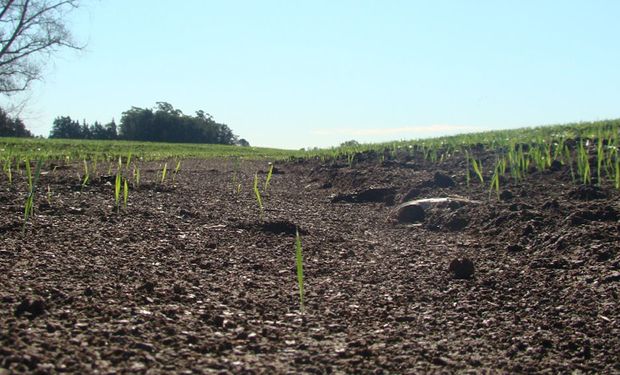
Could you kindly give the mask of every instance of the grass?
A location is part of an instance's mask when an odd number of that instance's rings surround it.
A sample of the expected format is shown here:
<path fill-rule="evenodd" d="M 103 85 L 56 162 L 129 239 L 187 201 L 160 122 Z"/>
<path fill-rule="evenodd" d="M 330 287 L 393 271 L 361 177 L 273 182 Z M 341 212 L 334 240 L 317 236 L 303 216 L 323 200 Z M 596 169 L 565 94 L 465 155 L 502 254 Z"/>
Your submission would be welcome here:
<path fill-rule="evenodd" d="M 22 232 L 25 232 L 27 221 L 33 216 L 34 212 L 34 203 L 36 188 L 38 183 L 43 162 L 39 159 L 36 166 L 34 177 L 31 170 L 30 160 L 26 160 L 25 166 L 27 175 L 28 191 L 27 198 L 24 205 L 24 221 L 23 225 Z"/>
<path fill-rule="evenodd" d="M 260 191 L 259 192 L 258 183 L 258 174 L 255 174 L 254 178 L 253 189 L 259 208 L 260 212 L 260 217 L 262 221 L 263 215 L 263 204 Z"/>

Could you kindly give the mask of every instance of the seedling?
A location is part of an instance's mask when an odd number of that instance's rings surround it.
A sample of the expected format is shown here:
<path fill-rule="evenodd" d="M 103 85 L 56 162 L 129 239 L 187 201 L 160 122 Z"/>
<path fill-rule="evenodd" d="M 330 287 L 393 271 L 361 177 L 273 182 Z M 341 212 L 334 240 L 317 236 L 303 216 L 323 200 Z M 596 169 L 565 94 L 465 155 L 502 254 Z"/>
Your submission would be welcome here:
<path fill-rule="evenodd" d="M 124 178 L 123 181 L 123 206 L 126 210 L 127 207 L 128 195 L 129 190 L 128 183 L 126 178 Z"/>
<path fill-rule="evenodd" d="M 471 161 L 471 163 L 473 168 L 481 183 L 484 183 L 484 180 L 481 167 L 481 163 L 477 162 L 472 156 Z"/>
<path fill-rule="evenodd" d="M 22 232 L 25 232 L 26 225 L 29 219 L 34 213 L 34 201 L 36 188 L 40 175 L 42 164 L 42 159 L 39 159 L 36 166 L 34 178 L 31 172 L 30 160 L 26 159 L 26 170 L 28 182 L 28 193 L 26 201 L 24 207 L 24 222 Z"/>
<path fill-rule="evenodd" d="M 258 174 L 255 174 L 253 188 L 258 205 L 259 205 L 260 213 L 261 221 L 263 217 L 263 205 L 260 192 L 258 186 Z"/>
<path fill-rule="evenodd" d="M 298 285 L 299 290 L 300 308 L 300 312 L 304 313 L 305 310 L 304 305 L 304 286 L 303 263 L 303 259 L 302 244 L 300 235 L 298 229 L 296 229 L 296 239 L 295 243 L 296 255 L 296 265 Z"/>
<path fill-rule="evenodd" d="M 114 189 L 115 204 L 117 211 L 117 213 L 120 212 L 120 200 L 121 186 L 121 182 L 122 178 L 121 177 L 121 172 L 119 168 L 117 171 L 115 182 L 115 191 Z"/>
<path fill-rule="evenodd" d="M 176 177 L 181 167 L 181 160 L 177 161 L 175 168 L 173 172 L 172 184 L 173 183 L 174 185 Z"/>
<path fill-rule="evenodd" d="M 139 187 L 140 183 L 140 170 L 138 166 L 134 164 L 134 168 L 133 172 L 134 182 L 135 187 Z"/>
<path fill-rule="evenodd" d="M 81 186 L 81 191 L 88 183 L 90 178 L 89 173 L 88 164 L 86 160 L 84 158 L 83 162 L 84 174 L 83 180 Z"/>
<path fill-rule="evenodd" d="M 269 187 L 270 182 L 272 177 L 274 165 L 270 161 L 269 165 L 269 169 L 267 174 L 266 179 L 264 186 L 264 191 L 266 192 Z"/>
<path fill-rule="evenodd" d="M 167 172 L 167 163 L 165 163 L 162 169 L 161 175 L 161 179 L 160 183 L 163 184 L 164 184 Z"/>

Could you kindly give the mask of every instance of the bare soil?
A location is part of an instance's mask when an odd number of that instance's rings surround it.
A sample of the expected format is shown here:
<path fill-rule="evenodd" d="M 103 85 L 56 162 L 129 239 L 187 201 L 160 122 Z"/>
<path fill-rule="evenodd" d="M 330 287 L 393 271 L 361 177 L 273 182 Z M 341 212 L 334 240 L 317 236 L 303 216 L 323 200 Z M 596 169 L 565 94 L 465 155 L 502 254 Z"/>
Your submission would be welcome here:
<path fill-rule="evenodd" d="M 41 176 L 35 216 L 22 233 L 24 194 L 23 176 L 11 188 L 3 178 L 0 194 L 0 374 L 19 373 L 369 373 L 487 372 L 496 373 L 620 373 L 620 215 L 619 192 L 610 186 L 575 186 L 566 167 L 531 174 L 520 184 L 502 179 L 500 198 L 473 179 L 467 187 L 464 160 L 456 156 L 440 164 L 409 158 L 383 161 L 373 154 L 358 158 L 354 165 L 313 161 L 279 163 L 268 190 L 263 193 L 264 213 L 260 213 L 251 186 L 256 171 L 264 183 L 267 163 L 243 161 L 238 172 L 228 160 L 185 161 L 175 182 L 157 183 L 159 163 L 143 164 L 142 185 L 130 191 L 128 208 L 115 212 L 113 178 L 99 175 L 83 190 L 76 175 L 82 167 L 58 168 Z M 478 201 L 432 205 L 406 215 L 398 214 L 399 204 L 408 199 L 456 197 Z M 305 313 L 300 313 L 294 247 L 296 227 L 301 234 L 304 254 Z M 242 188 L 238 193 L 232 180 L 235 172 Z"/>

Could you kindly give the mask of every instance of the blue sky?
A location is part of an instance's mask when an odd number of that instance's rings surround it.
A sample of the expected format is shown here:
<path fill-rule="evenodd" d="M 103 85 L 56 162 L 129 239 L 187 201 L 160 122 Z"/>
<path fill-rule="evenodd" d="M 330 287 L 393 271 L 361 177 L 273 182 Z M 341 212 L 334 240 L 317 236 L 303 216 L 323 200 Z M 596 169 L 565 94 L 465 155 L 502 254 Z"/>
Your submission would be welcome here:
<path fill-rule="evenodd" d="M 620 22 L 620 1 L 585 0 L 505 1 L 349 1 L 341 0 L 319 1 L 215 1 L 105 0 L 88 2 L 69 20 L 76 39 L 88 43 L 84 52 L 63 51 L 55 56 L 46 69 L 45 80 L 33 86 L 23 116 L 33 133 L 47 135 L 56 116 L 67 115 L 80 120 L 107 122 L 133 106 L 153 107 L 157 101 L 167 101 L 189 115 L 202 108 L 253 145 L 289 148 L 333 146 L 350 139 L 366 142 L 419 138 L 453 133 L 620 117 Z"/>

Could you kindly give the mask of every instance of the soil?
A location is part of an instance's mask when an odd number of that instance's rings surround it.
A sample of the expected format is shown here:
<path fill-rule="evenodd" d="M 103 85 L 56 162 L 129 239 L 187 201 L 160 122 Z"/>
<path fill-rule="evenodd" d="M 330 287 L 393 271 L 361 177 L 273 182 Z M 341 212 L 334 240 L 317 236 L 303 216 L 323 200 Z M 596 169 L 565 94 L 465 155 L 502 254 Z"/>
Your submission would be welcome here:
<path fill-rule="evenodd" d="M 499 197 L 474 179 L 467 187 L 464 160 L 458 155 L 436 164 L 407 156 L 388 161 L 369 153 L 350 166 L 345 162 L 305 161 L 278 163 L 268 190 L 262 193 L 264 212 L 260 212 L 251 186 L 256 171 L 264 184 L 267 162 L 243 161 L 238 171 L 231 160 L 185 160 L 175 181 L 157 182 L 161 163 L 143 163 L 141 186 L 130 190 L 127 208 L 115 212 L 113 177 L 96 175 L 90 185 L 80 189 L 79 165 L 43 170 L 32 220 L 22 229 L 25 186 L 20 175 L 11 187 L 3 176 L 0 192 L 0 374 L 17 373 L 374 373 L 482 372 L 499 373 L 620 373 L 620 215 L 619 192 L 605 182 L 602 187 L 574 185 L 567 167 L 531 173 L 523 183 L 501 180 Z M 305 312 L 301 313 L 295 261 L 295 233 L 298 228 L 304 248 Z M 423 215 L 398 215 L 403 199 L 458 197 L 447 203 L 420 207 Z"/>

